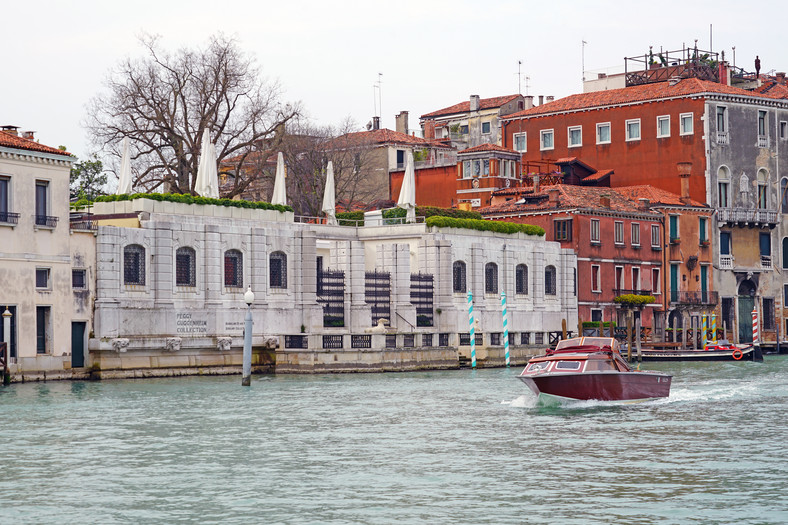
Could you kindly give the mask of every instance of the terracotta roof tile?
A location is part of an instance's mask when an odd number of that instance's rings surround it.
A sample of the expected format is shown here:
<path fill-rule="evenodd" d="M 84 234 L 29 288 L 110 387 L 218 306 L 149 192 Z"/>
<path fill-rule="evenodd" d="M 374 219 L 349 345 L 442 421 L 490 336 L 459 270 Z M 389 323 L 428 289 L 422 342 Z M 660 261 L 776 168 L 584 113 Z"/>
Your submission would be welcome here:
<path fill-rule="evenodd" d="M 466 113 L 470 111 L 470 100 L 465 101 L 430 113 L 424 114 L 419 118 L 431 118 L 455 114 Z M 483 99 L 479 99 L 480 109 L 489 109 L 499 107 L 521 96 L 518 94 Z"/>
<path fill-rule="evenodd" d="M 472 153 L 490 151 L 494 151 L 517 154 L 518 152 L 514 150 L 500 146 L 499 145 L 486 143 L 474 147 L 459 151 L 458 154 L 468 153 Z"/>
<path fill-rule="evenodd" d="M 682 206 L 686 206 L 681 200 L 679 195 L 665 190 L 648 185 L 638 185 L 634 186 L 615 187 L 615 190 L 630 199 L 636 201 L 641 198 L 648 199 L 651 205 Z M 699 207 L 707 207 L 709 206 L 695 200 L 691 200 L 688 206 Z"/>
<path fill-rule="evenodd" d="M 750 91 L 709 81 L 705 81 L 693 78 L 679 80 L 674 86 L 667 82 L 663 82 L 595 92 L 577 94 L 569 96 L 503 117 L 504 120 L 519 118 L 527 118 L 546 114 L 578 111 L 590 108 L 621 104 L 627 104 L 668 98 L 683 97 L 705 93 L 726 94 L 755 97 L 763 95 Z"/>
<path fill-rule="evenodd" d="M 33 140 L 17 136 L 15 134 L 4 131 L 0 131 L 0 146 L 11 148 L 34 151 L 51 154 L 62 155 L 68 157 L 72 156 L 68 152 L 41 144 Z"/>
<path fill-rule="evenodd" d="M 451 147 L 441 142 L 430 140 L 383 128 L 377 130 L 349 133 L 338 137 L 328 144 L 340 147 L 351 147 L 367 145 L 388 144 L 399 144 L 415 146 L 450 148 Z"/>

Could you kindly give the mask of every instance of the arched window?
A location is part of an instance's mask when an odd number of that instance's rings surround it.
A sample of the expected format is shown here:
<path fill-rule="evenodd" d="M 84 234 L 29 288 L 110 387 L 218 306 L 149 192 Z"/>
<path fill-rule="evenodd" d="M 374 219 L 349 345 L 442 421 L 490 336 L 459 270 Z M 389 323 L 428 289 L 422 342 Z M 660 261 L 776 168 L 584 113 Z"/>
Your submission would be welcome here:
<path fill-rule="evenodd" d="M 181 247 L 176 250 L 176 256 L 175 260 L 176 270 L 176 286 L 182 286 L 192 287 L 196 286 L 196 257 L 195 250 L 190 247 Z"/>
<path fill-rule="evenodd" d="M 462 261 L 455 261 L 453 264 L 453 293 L 464 293 L 467 291 L 466 278 L 466 264 Z"/>
<path fill-rule="evenodd" d="M 516 294 L 528 294 L 528 267 L 524 264 L 520 264 L 516 266 L 515 273 L 515 289 Z"/>
<path fill-rule="evenodd" d="M 271 288 L 287 288 L 287 256 L 282 252 L 272 252 L 269 258 L 270 264 L 270 278 L 269 283 Z"/>
<path fill-rule="evenodd" d="M 726 208 L 730 206 L 730 170 L 725 166 L 721 166 L 718 170 L 718 201 L 719 207 Z"/>
<path fill-rule="evenodd" d="M 784 237 L 782 240 L 782 269 L 788 269 L 788 237 Z"/>
<path fill-rule="evenodd" d="M 237 250 L 227 250 L 224 255 L 224 283 L 225 287 L 243 288 L 243 256 L 241 252 Z"/>
<path fill-rule="evenodd" d="M 145 248 L 139 245 L 129 245 L 124 248 L 124 258 L 123 263 L 124 285 L 145 285 Z"/>
<path fill-rule="evenodd" d="M 784 178 L 781 181 L 780 191 L 782 211 L 784 213 L 788 213 L 788 179 Z"/>
<path fill-rule="evenodd" d="M 498 293 L 498 271 L 496 263 L 487 263 L 485 266 L 485 293 Z"/>
<path fill-rule="evenodd" d="M 757 177 L 758 184 L 757 205 L 758 209 L 768 209 L 768 188 L 769 174 L 767 170 L 763 168 L 758 170 Z"/>
<path fill-rule="evenodd" d="M 556 270 L 554 266 L 550 265 L 550 266 L 545 267 L 545 295 L 557 295 Z"/>

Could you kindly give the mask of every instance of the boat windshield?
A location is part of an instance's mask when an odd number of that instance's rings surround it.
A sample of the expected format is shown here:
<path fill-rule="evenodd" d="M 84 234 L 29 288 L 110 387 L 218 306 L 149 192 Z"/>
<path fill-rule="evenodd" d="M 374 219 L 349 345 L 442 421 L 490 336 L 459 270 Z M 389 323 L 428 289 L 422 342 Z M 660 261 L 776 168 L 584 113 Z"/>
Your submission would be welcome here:
<path fill-rule="evenodd" d="M 556 351 L 564 350 L 565 351 L 573 348 L 582 347 L 597 347 L 601 349 L 607 347 L 614 351 L 619 351 L 619 347 L 618 343 L 614 338 L 606 337 L 578 337 L 559 341 L 556 347 Z M 589 349 L 585 348 L 582 350 L 586 351 Z"/>

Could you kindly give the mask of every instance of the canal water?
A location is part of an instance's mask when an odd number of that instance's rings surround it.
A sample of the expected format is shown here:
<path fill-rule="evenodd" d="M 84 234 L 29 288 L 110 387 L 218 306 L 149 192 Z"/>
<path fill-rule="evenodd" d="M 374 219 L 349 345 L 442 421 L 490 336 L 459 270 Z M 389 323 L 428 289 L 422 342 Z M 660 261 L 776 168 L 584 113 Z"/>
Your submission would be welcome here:
<path fill-rule="evenodd" d="M 23 384 L 0 388 L 0 523 L 245 523 L 332 524 L 699 523 L 774 524 L 788 521 L 788 356 L 767 356 L 764 363 L 666 363 L 646 366 L 675 374 L 670 399 L 623 407 L 583 401 L 557 407 L 539 407 L 516 376 L 521 368 L 410 373 L 301 376 L 255 376 L 251 388 L 240 387 L 240 376 Z"/>

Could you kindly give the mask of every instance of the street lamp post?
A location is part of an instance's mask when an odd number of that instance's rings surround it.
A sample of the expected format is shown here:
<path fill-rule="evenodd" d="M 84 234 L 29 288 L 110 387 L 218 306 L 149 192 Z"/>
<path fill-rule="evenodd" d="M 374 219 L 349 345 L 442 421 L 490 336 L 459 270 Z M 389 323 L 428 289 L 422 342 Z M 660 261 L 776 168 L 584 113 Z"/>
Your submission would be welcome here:
<path fill-rule="evenodd" d="M 250 285 L 244 295 L 244 299 L 247 305 L 247 310 L 245 318 L 244 331 L 244 345 L 243 352 L 242 375 L 242 386 L 251 386 L 251 371 L 252 349 L 252 329 L 253 323 L 251 307 L 254 300 L 254 295 Z"/>

